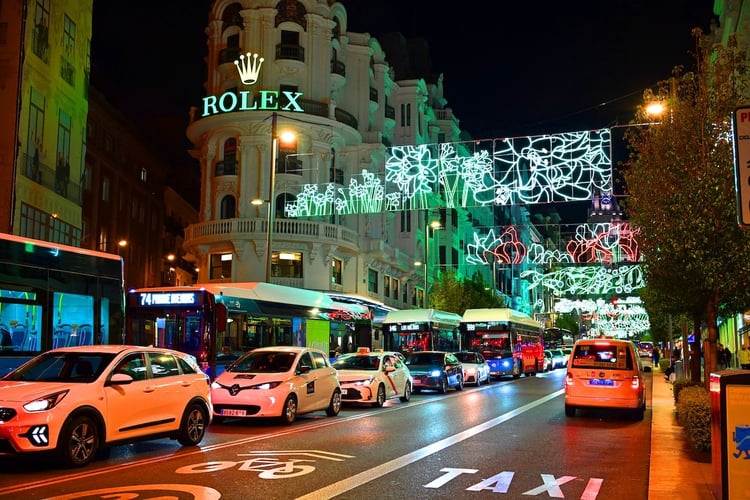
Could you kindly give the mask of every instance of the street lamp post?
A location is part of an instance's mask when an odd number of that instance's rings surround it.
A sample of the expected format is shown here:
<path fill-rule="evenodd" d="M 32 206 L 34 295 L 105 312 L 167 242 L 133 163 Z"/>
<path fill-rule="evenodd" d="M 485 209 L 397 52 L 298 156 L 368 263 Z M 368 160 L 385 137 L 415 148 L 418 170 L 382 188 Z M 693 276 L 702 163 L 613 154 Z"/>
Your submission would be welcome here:
<path fill-rule="evenodd" d="M 424 274 L 424 281 L 425 285 L 424 296 L 424 308 L 429 310 L 429 265 L 430 261 L 429 246 L 429 241 L 430 237 L 429 230 L 432 226 L 433 233 L 441 228 L 440 221 L 434 221 L 428 222 L 428 215 L 425 216 L 425 251 Z"/>
<path fill-rule="evenodd" d="M 275 179 L 277 156 L 278 143 L 277 132 L 277 113 L 273 111 L 272 115 L 271 134 L 272 138 L 271 147 L 271 162 L 269 180 L 269 194 L 266 239 L 266 262 L 265 281 L 269 284 L 271 281 L 272 253 L 271 245 L 272 243 L 272 234 L 274 221 L 275 203 Z"/>

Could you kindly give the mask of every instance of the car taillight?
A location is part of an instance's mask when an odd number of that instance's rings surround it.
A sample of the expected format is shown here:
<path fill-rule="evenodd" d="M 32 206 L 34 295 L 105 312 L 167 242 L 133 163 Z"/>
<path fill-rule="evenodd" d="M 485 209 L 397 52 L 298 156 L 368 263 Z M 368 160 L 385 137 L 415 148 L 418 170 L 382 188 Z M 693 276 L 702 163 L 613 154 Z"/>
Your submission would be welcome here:
<path fill-rule="evenodd" d="M 573 385 L 573 377 L 571 373 L 569 371 L 566 375 L 566 385 Z"/>
<path fill-rule="evenodd" d="M 631 387 L 634 389 L 638 389 L 640 385 L 640 380 L 638 376 L 633 376 L 632 379 L 631 383 Z"/>

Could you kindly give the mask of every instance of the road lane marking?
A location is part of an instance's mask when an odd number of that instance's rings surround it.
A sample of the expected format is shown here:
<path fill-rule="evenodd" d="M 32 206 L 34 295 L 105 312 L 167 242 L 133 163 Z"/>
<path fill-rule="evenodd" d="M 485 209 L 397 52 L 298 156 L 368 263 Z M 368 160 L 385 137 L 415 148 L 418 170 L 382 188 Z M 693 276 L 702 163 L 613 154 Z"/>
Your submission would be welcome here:
<path fill-rule="evenodd" d="M 367 470 L 343 480 L 334 483 L 297 498 L 296 500 L 319 500 L 332 498 L 404 467 L 492 428 L 541 405 L 563 394 L 565 389 L 561 389 L 555 392 L 490 420 L 420 449 Z"/>

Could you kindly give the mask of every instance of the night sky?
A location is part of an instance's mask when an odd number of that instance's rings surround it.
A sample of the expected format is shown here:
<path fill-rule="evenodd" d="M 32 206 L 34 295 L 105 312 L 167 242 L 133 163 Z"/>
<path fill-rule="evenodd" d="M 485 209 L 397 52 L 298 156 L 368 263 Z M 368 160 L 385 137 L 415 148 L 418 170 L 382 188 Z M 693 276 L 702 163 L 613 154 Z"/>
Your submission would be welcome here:
<path fill-rule="evenodd" d="M 518 2 L 500 1 L 454 2 L 427 0 L 342 0 L 349 14 L 349 30 L 374 35 L 397 31 L 408 37 L 423 37 L 430 48 L 433 72 L 444 74 L 445 97 L 464 128 L 475 138 L 507 137 L 599 128 L 629 121 L 645 89 L 670 76 L 673 67 L 681 64 L 691 68 L 694 43 L 689 31 L 696 26 L 708 31 L 712 17 L 713 0 L 595 0 Z M 204 94 L 207 16 L 210 0 L 133 0 L 126 2 L 95 0 L 92 48 L 92 82 L 110 101 L 157 136 L 166 151 L 188 163 L 185 129 L 190 105 L 197 105 Z M 449 10 L 442 6 L 456 4 Z"/>

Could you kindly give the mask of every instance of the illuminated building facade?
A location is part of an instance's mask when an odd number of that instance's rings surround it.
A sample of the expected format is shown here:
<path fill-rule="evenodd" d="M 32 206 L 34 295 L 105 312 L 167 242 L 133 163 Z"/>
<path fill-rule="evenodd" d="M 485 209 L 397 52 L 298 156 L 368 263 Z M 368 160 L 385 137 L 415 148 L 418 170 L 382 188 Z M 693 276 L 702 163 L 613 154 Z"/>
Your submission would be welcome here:
<path fill-rule="evenodd" d="M 90 43 L 92 28 L 92 0 L 13 0 L 3 3 L 0 12 L 0 24 L 4 25 L 4 43 L 0 45 L 0 60 L 3 66 L 0 94 L 4 118 L 0 124 L 0 178 L 5 186 L 15 187 L 0 203 L 0 231 L 78 246 L 82 235 L 82 204 L 80 180 L 83 172 L 86 146 L 85 133 L 88 102 Z"/>
<path fill-rule="evenodd" d="M 342 5 L 325 1 L 285 0 L 278 2 L 216 2 L 209 15 L 206 97 L 192 109 L 187 135 L 194 146 L 193 155 L 201 161 L 200 221 L 187 227 L 185 245 L 199 269 L 198 281 L 265 281 L 267 238 L 271 243 L 271 282 L 295 287 L 341 292 L 370 297 L 393 307 L 404 308 L 424 305 L 424 276 L 432 284 L 440 271 L 450 268 L 467 277 L 478 271 L 492 284 L 492 266 L 467 263 L 463 255 L 476 227 L 492 227 L 496 224 L 492 206 L 447 206 L 438 190 L 423 194 L 423 202 L 392 211 L 360 206 L 345 213 L 331 209 L 303 216 L 288 210 L 305 196 L 305 185 L 327 184 L 334 191 L 351 193 L 378 192 L 380 179 L 386 175 L 386 159 L 392 146 L 460 142 L 462 131 L 443 94 L 442 77 L 418 74 L 393 51 L 395 64 L 391 65 L 381 42 L 368 34 L 347 32 L 347 15 Z M 278 142 L 278 155 L 273 155 L 273 136 L 291 129 L 297 137 L 293 144 Z M 426 224 L 439 218 L 442 229 L 426 231 Z M 414 262 L 424 260 L 429 246 L 427 273 Z M 415 46 L 420 56 L 429 57 L 426 47 Z M 275 217 L 267 217 L 271 198 Z M 271 170 L 273 156 L 277 158 L 273 180 Z"/>

